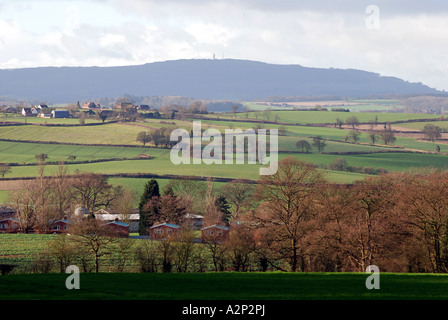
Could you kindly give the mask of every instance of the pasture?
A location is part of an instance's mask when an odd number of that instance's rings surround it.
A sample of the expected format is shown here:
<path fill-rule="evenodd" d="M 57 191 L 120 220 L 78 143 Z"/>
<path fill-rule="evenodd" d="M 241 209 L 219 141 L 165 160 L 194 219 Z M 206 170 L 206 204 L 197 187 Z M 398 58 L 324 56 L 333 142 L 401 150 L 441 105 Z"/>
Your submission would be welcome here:
<path fill-rule="evenodd" d="M 356 116 L 360 123 L 372 123 L 376 121 L 381 123 L 412 120 L 423 119 L 439 119 L 441 115 L 403 113 L 381 112 L 350 112 L 328 111 L 306 111 L 302 110 L 290 111 L 281 111 L 273 110 L 269 112 L 269 118 L 262 112 L 247 112 L 247 119 L 251 120 L 268 121 L 275 122 L 275 116 L 278 116 L 277 121 L 279 122 L 293 124 L 302 124 L 300 125 L 310 124 L 327 123 L 331 124 L 335 123 L 338 118 L 345 122 L 349 117 Z M 220 119 L 235 119 L 232 113 L 215 115 L 215 117 L 219 116 Z M 237 113 L 237 119 L 246 119 L 246 113 Z"/>
<path fill-rule="evenodd" d="M 444 129 L 445 133 L 448 129 L 448 120 L 443 120 L 445 121 L 440 121 L 422 122 L 402 123 L 398 123 L 394 125 L 395 127 L 400 128 L 404 128 L 408 129 L 421 131 L 428 123 L 435 125 L 433 126 L 438 126 L 443 129 Z"/>
<path fill-rule="evenodd" d="M 169 159 L 170 149 L 143 147 L 135 140 L 138 132 L 164 126 L 190 128 L 191 122 L 182 120 L 166 121 L 148 119 L 143 122 L 129 123 L 109 123 L 97 126 L 54 127 L 33 125 L 4 127 L 0 127 L 0 138 L 19 140 L 25 142 L 0 141 L 0 162 L 9 163 L 27 164 L 36 162 L 35 155 L 42 152 L 48 154 L 48 162 L 64 161 L 69 173 L 84 172 L 91 172 L 110 175 L 130 174 L 148 174 L 211 177 L 258 180 L 260 166 L 247 164 L 237 165 L 173 165 Z M 279 159 L 290 156 L 321 166 L 327 166 L 336 158 L 341 157 L 345 159 L 349 166 L 360 167 L 382 168 L 388 171 L 406 170 L 418 167 L 430 166 L 445 168 L 448 158 L 443 154 L 433 154 L 438 144 L 442 153 L 448 152 L 448 145 L 436 142 L 420 141 L 414 138 L 399 136 L 392 146 L 377 144 L 371 146 L 367 132 L 362 132 L 358 143 L 349 143 L 345 142 L 348 131 L 332 127 L 302 126 L 286 125 L 286 135 L 279 136 Z M 386 116 L 391 120 L 427 117 L 421 114 L 416 115 L 385 113 L 362 113 L 295 111 L 280 111 L 280 117 L 295 119 L 291 116 L 304 115 L 311 121 L 327 121 L 320 116 L 341 114 L 345 116 L 356 115 L 361 121 L 368 120 L 373 116 Z M 314 147 L 309 155 L 300 153 L 295 144 L 299 140 L 307 140 L 310 144 L 316 135 L 328 140 L 322 154 L 318 154 Z M 246 129 L 254 127 L 254 123 L 244 122 L 236 122 L 231 119 L 224 121 L 203 121 L 202 129 L 217 128 L 222 131 L 227 128 L 239 128 Z M 340 183 L 349 183 L 363 179 L 365 175 L 358 173 L 326 171 L 328 181 Z M 38 174 L 36 166 L 14 166 L 6 177 L 32 177 Z M 68 160 L 70 156 L 76 156 L 75 161 L 95 161 L 114 158 L 123 160 L 94 163 L 75 164 Z M 141 183 L 130 178 L 120 180 L 126 185 L 135 190 Z M 46 165 L 45 175 L 53 175 L 56 171 L 56 165 Z M 137 157 L 142 154 L 153 156 L 152 160 L 124 160 Z M 429 154 L 407 153 L 392 153 L 393 150 L 425 151 Z M 261 127 L 281 129 L 282 125 L 266 124 Z M 111 144 L 125 144 L 129 147 L 116 147 Z M 57 142 L 58 144 L 38 143 L 43 142 Z M 27 140 L 38 141 L 33 144 Z M 78 143 L 86 145 L 69 145 Z M 88 144 L 102 144 L 95 146 Z M 119 181 L 118 177 L 112 179 Z M 1 198 L 6 198 L 4 193 Z"/>
<path fill-rule="evenodd" d="M 58 144 L 32 143 L 20 142 L 0 141 L 0 162 L 7 163 L 36 163 L 35 154 L 44 153 L 48 155 L 47 161 L 54 162 L 61 161 L 70 162 L 69 156 L 75 156 L 74 161 L 84 161 L 105 159 L 118 158 L 132 158 L 137 157 L 142 154 L 149 155 L 153 153 L 159 153 L 159 150 L 140 147 L 119 147 L 70 145 Z"/>
<path fill-rule="evenodd" d="M 141 131 L 145 131 L 141 127 L 116 123 L 97 126 L 78 126 L 62 127 L 29 125 L 23 126 L 0 126 L 0 138 L 5 139 L 43 142 L 53 141 L 63 143 L 75 143 L 98 144 L 133 145 L 140 145 L 136 140 L 136 136 Z"/>
<path fill-rule="evenodd" d="M 448 300 L 448 276 L 431 274 L 397 274 L 381 273 L 380 278 L 380 290 L 368 290 L 365 286 L 367 275 L 362 273 L 279 273 L 275 272 L 261 273 L 225 273 L 194 273 L 174 274 L 152 273 L 104 273 L 100 274 L 80 273 L 80 290 L 68 290 L 65 286 L 66 274 L 34 274 L 12 275 L 1 277 L 0 286 L 0 300 L 8 299 L 17 300 L 420 300 Z"/>
<path fill-rule="evenodd" d="M 40 125 L 0 126 L 0 139 L 18 140 L 23 142 L 0 141 L 0 163 L 15 163 L 21 165 L 11 167 L 11 171 L 5 176 L 20 178 L 37 176 L 39 170 L 34 166 L 24 166 L 36 162 L 35 155 L 41 153 L 47 154 L 49 163 L 45 169 L 45 175 L 53 175 L 56 171 L 55 162 L 64 160 L 68 173 L 89 172 L 111 175 L 110 181 L 116 184 L 122 184 L 136 190 L 141 188 L 145 179 L 118 177 L 124 174 L 148 174 L 223 178 L 259 180 L 259 165 L 240 164 L 226 165 L 173 165 L 170 160 L 170 149 L 143 147 L 135 139 L 139 132 L 162 127 L 191 129 L 192 122 L 185 120 L 174 120 L 147 119 L 134 123 L 110 123 L 94 126 L 50 126 Z M 279 159 L 290 156 L 321 166 L 327 166 L 337 158 L 344 158 L 349 166 L 356 167 L 382 168 L 388 171 L 401 171 L 419 167 L 432 166 L 446 169 L 448 157 L 448 144 L 418 140 L 414 137 L 398 136 L 393 145 L 388 146 L 382 145 L 380 140 L 372 146 L 367 132 L 361 132 L 357 143 L 347 143 L 346 138 L 349 131 L 331 126 L 298 126 L 293 123 L 312 123 L 334 122 L 337 117 L 343 120 L 350 116 L 357 116 L 360 122 L 373 121 L 376 117 L 379 122 L 386 121 L 405 121 L 411 119 L 432 119 L 437 120 L 439 115 L 369 112 L 297 111 L 271 111 L 271 120 L 274 113 L 278 113 L 280 122 L 285 121 L 290 125 L 270 124 L 256 124 L 252 122 L 244 122 L 245 114 L 239 112 L 236 119 L 231 114 L 207 115 L 215 118 L 219 116 L 221 120 L 202 120 L 202 129 L 217 128 L 222 132 L 226 129 L 247 129 L 259 126 L 266 129 L 285 129 L 285 134 L 279 136 Z M 368 175 L 358 173 L 325 170 L 329 182 L 350 183 L 362 179 Z M 312 144 L 312 139 L 315 135 L 327 140 L 325 149 L 320 155 L 314 147 L 309 154 L 300 153 L 296 146 L 297 141 L 305 140 Z M 29 123 L 42 124 L 41 120 L 50 120 L 60 124 L 73 124 L 74 119 L 44 119 L 28 118 Z M 117 161 L 89 163 L 73 163 L 73 156 L 79 162 L 110 160 L 114 157 Z M 0 201 L 7 199 L 7 188 L 1 188 Z M 150 155 L 153 159 L 127 160 L 141 155 Z M 403 125 L 421 127 L 426 122 L 403 123 Z M 396 101 L 390 100 L 378 105 L 392 106 Z M 378 104 L 373 101 L 360 101 L 361 105 Z M 393 150 L 413 152 L 418 151 L 423 153 L 398 153 Z M 440 146 L 440 154 L 435 154 L 436 146 Z M 250 112 L 247 116 L 253 117 L 256 113 Z M 22 117 L 14 117 L 21 120 L 26 120 Z M 359 101 L 353 101 L 354 106 Z M 127 145 L 120 147 L 114 145 Z M 10 121 L 13 117 L 7 117 Z"/>

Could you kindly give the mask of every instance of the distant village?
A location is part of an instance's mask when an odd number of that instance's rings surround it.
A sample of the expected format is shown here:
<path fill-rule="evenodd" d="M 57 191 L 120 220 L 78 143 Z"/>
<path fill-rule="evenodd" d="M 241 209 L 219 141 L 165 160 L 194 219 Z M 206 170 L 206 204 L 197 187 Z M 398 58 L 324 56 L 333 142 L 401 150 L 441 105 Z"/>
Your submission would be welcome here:
<path fill-rule="evenodd" d="M 24 117 L 56 118 L 71 118 L 75 115 L 71 112 L 71 109 L 65 108 L 54 108 L 50 107 L 46 104 L 40 104 L 32 106 L 24 107 L 20 107 L 4 106 L 1 108 L 1 112 L 4 113 L 20 114 Z M 135 105 L 129 102 L 123 102 L 118 104 L 113 107 L 104 107 L 99 103 L 89 101 L 85 103 L 81 106 L 79 102 L 77 104 L 75 110 L 86 110 L 99 111 L 105 114 L 109 113 L 112 114 L 114 110 L 119 111 L 150 111 L 151 109 L 149 105 Z"/>

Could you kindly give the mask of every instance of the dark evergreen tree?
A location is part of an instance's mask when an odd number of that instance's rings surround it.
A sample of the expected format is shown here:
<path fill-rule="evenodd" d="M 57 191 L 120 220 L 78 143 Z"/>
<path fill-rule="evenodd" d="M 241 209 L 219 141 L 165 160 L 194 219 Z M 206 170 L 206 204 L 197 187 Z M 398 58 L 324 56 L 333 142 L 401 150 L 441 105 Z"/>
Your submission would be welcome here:
<path fill-rule="evenodd" d="M 155 179 L 151 179 L 145 184 L 143 193 L 140 200 L 139 207 L 140 220 L 139 225 L 140 235 L 147 234 L 147 228 L 152 226 L 148 224 L 148 215 L 158 215 L 158 206 L 154 201 L 158 199 L 160 196 L 159 186 L 157 181 Z"/>
<path fill-rule="evenodd" d="M 215 206 L 222 212 L 223 216 L 223 222 L 228 223 L 230 222 L 231 215 L 230 206 L 227 201 L 225 197 L 221 195 L 222 196 L 217 197 L 215 202 Z"/>

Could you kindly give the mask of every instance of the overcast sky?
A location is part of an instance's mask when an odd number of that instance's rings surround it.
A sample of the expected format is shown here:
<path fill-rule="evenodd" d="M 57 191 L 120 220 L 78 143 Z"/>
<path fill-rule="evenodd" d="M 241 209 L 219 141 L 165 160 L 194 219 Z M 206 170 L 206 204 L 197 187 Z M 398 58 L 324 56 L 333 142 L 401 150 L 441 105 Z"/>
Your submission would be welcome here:
<path fill-rule="evenodd" d="M 45 66 L 111 66 L 132 65 L 176 59 L 218 58 L 246 59 L 279 64 L 298 64 L 309 67 L 327 67 L 361 69 L 416 82 L 421 82 L 437 89 L 448 91 L 448 0 L 414 1 L 392 0 L 317 0 L 311 1 L 289 0 L 215 0 L 211 1 L 189 0 L 92 0 L 0 0 L 0 68 L 15 68 Z"/>

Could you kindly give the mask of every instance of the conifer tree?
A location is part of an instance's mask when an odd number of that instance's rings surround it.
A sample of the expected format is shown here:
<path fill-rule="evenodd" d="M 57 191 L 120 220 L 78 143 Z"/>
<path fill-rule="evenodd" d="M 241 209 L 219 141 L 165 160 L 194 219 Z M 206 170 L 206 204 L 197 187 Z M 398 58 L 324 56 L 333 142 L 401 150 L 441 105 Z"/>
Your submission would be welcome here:
<path fill-rule="evenodd" d="M 160 197 L 160 194 L 158 182 L 154 179 L 151 179 L 145 184 L 143 193 L 140 200 L 139 207 L 140 220 L 139 224 L 140 234 L 147 234 L 147 228 L 151 226 L 148 224 L 148 215 L 155 215 L 158 213 L 156 205 L 150 205 L 150 202 L 152 202 Z"/>

